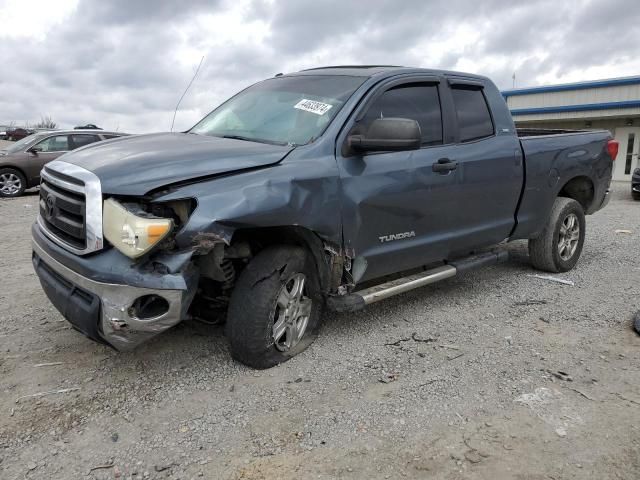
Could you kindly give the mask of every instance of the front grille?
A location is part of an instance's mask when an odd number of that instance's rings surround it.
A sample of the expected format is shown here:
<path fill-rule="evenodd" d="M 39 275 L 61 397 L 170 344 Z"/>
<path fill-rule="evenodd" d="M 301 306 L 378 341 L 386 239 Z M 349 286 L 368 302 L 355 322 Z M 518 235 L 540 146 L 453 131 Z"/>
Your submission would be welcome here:
<path fill-rule="evenodd" d="M 85 224 L 86 208 L 85 195 L 80 193 L 68 190 L 43 179 L 40 186 L 39 213 L 45 227 L 54 235 L 76 249 L 86 249 L 86 228 Z"/>
<path fill-rule="evenodd" d="M 41 178 L 38 223 L 42 231 L 51 240 L 66 249 L 78 255 L 83 255 L 98 251 L 103 248 L 102 226 L 102 204 L 103 200 L 100 180 L 94 173 L 80 166 L 56 160 L 47 164 L 41 172 Z"/>

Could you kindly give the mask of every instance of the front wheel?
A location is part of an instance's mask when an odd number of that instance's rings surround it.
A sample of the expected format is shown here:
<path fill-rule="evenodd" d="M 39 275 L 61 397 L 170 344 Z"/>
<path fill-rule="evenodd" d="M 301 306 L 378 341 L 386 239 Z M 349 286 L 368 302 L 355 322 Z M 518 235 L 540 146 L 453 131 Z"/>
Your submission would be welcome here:
<path fill-rule="evenodd" d="M 17 197 L 23 194 L 26 187 L 26 180 L 23 174 L 19 171 L 12 168 L 2 168 L 0 171 L 0 197 Z"/>
<path fill-rule="evenodd" d="M 531 261 L 534 267 L 540 270 L 557 273 L 571 270 L 576 264 L 580 256 L 584 243 L 586 222 L 583 208 L 578 202 L 570 198 L 558 197 L 555 201 L 548 221 L 543 231 L 538 237 L 529 240 L 529 253 Z"/>
<path fill-rule="evenodd" d="M 311 257 L 304 248 L 291 246 L 269 247 L 259 253 L 247 266 L 240 276 L 231 296 L 227 321 L 227 332 L 230 342 L 232 356 L 246 365 L 260 369 L 269 368 L 286 361 L 306 349 L 317 337 L 321 323 L 322 309 L 322 300 L 315 265 Z"/>
<path fill-rule="evenodd" d="M 637 201 L 639 201 L 640 199 L 640 192 L 632 191 L 632 198 Z"/>

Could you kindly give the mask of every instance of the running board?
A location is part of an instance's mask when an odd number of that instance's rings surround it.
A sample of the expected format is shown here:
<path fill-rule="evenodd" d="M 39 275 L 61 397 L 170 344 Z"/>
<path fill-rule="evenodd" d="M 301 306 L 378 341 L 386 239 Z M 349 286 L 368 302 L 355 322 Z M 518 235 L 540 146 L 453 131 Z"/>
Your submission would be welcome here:
<path fill-rule="evenodd" d="M 327 298 L 327 307 L 331 310 L 339 312 L 357 311 L 372 303 L 427 285 L 452 277 L 461 272 L 489 265 L 506 262 L 508 258 L 508 251 L 494 251 L 468 257 L 422 272 L 397 279 L 343 296 L 331 296 Z"/>

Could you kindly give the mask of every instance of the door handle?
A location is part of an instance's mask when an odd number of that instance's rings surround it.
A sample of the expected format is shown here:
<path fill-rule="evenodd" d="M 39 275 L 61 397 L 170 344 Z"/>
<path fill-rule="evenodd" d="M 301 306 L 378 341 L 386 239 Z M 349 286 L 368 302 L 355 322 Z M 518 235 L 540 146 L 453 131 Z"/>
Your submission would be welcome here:
<path fill-rule="evenodd" d="M 432 165 L 432 171 L 440 173 L 446 173 L 453 170 L 457 169 L 458 163 L 457 161 L 454 161 L 447 158 L 442 158 Z"/>

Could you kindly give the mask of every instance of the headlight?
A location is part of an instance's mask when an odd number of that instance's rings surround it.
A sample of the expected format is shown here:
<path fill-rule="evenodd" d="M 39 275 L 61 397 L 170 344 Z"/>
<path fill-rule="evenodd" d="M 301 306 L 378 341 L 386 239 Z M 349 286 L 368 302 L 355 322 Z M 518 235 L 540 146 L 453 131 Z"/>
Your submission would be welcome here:
<path fill-rule="evenodd" d="M 116 248 L 124 254 L 132 258 L 137 258 L 148 252 L 171 232 L 173 225 L 173 219 L 137 216 L 114 199 L 107 199 L 103 206 L 103 232 L 106 239 Z"/>

